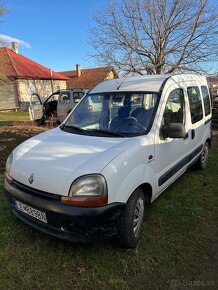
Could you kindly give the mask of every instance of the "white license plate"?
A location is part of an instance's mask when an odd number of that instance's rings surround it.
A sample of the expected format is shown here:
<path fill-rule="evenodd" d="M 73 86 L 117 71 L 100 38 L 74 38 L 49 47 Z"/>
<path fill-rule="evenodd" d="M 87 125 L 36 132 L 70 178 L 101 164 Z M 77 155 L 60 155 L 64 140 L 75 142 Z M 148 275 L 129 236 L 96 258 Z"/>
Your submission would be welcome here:
<path fill-rule="evenodd" d="M 46 213 L 39 210 L 31 207 L 23 203 L 16 200 L 15 203 L 16 209 L 32 217 L 45 223 L 47 223 L 47 220 Z"/>

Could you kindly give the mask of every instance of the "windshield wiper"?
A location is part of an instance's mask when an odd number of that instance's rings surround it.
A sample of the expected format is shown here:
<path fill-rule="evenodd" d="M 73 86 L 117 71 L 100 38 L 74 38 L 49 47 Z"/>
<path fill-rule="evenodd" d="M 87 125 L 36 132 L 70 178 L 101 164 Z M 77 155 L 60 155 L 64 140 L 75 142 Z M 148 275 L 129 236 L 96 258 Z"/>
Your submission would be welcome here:
<path fill-rule="evenodd" d="M 88 134 L 87 130 L 85 130 L 79 127 L 68 125 L 62 124 L 60 127 L 61 129 L 65 131 L 64 129 L 66 129 L 67 132 L 75 133 L 79 133 L 83 134 L 88 135 Z"/>
<path fill-rule="evenodd" d="M 107 135 L 119 137 L 126 137 L 126 135 L 122 134 L 122 133 L 110 131 L 102 129 L 90 129 L 86 130 L 97 134 L 100 133 L 104 133 L 102 134 Z"/>
<path fill-rule="evenodd" d="M 102 129 L 88 129 L 86 130 L 75 126 L 62 124 L 60 127 L 63 130 L 72 133 L 79 133 L 87 135 L 89 135 L 93 133 L 97 135 L 101 135 L 103 134 L 108 136 L 122 137 L 126 137 L 126 135 L 122 134 L 122 133 L 110 131 Z"/>

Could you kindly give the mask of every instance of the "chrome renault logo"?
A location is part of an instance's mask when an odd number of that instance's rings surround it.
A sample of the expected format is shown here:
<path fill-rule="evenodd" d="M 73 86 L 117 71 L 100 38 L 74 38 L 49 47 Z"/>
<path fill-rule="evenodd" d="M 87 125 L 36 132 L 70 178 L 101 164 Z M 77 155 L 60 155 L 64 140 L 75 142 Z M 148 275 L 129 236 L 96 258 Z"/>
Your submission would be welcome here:
<path fill-rule="evenodd" d="M 33 173 L 32 173 L 29 178 L 30 179 L 28 179 L 30 184 L 32 184 L 35 179 L 35 177 Z"/>

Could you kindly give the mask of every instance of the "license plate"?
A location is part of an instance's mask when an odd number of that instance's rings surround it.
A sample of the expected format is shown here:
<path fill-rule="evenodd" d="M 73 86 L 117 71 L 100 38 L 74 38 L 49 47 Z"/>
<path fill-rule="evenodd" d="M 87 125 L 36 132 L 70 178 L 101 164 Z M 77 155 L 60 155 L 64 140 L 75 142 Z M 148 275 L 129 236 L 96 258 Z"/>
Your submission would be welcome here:
<path fill-rule="evenodd" d="M 14 200 L 16 209 L 32 217 L 45 223 L 47 223 L 47 220 L 46 213 L 34 208 L 27 205 L 23 203 L 16 200 Z"/>

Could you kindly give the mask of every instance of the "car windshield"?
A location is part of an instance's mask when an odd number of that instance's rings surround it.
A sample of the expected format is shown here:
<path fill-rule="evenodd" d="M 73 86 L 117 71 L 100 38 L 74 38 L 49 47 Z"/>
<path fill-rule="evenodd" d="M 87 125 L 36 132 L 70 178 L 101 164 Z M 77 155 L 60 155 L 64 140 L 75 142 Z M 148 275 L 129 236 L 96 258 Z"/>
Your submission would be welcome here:
<path fill-rule="evenodd" d="M 147 134 L 152 124 L 154 114 L 156 110 L 160 94 L 156 93 L 145 92 L 141 93 L 137 92 L 121 92 L 119 93 L 109 93 L 89 94 L 85 96 L 61 127 L 62 130 L 78 134 L 82 134 L 98 136 L 128 137 Z"/>

